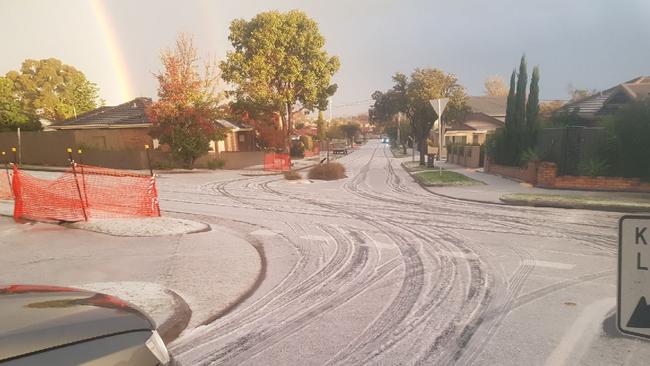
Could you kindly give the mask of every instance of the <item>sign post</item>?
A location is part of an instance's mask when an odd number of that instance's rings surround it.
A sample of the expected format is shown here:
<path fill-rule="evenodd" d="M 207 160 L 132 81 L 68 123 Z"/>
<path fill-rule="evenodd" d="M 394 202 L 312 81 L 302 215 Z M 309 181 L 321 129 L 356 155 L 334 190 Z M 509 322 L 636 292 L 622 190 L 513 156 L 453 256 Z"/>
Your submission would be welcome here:
<path fill-rule="evenodd" d="M 650 216 L 630 216 L 622 216 L 619 222 L 618 280 L 617 309 L 617 325 L 619 330 L 625 334 L 643 338 L 650 339 Z"/>
<path fill-rule="evenodd" d="M 438 147 L 438 161 L 442 160 L 441 159 L 442 151 L 444 139 L 443 134 L 444 136 L 442 117 L 442 115 L 449 101 L 449 98 L 441 98 L 437 99 L 430 100 L 430 104 L 431 104 L 438 117 L 437 123 L 438 123 L 439 142 Z"/>

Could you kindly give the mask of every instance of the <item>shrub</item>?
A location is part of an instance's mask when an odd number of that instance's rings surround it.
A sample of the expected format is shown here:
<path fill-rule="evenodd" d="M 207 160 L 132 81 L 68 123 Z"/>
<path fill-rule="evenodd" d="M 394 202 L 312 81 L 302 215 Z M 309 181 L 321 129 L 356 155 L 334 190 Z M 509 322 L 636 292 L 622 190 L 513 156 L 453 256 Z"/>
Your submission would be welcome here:
<path fill-rule="evenodd" d="M 283 174 L 285 179 L 288 180 L 298 180 L 302 179 L 302 178 L 301 174 L 296 171 L 285 171 Z"/>
<path fill-rule="evenodd" d="M 207 165 L 208 169 L 212 170 L 221 169 L 225 166 L 225 160 L 221 159 L 212 159 L 207 162 Z"/>
<path fill-rule="evenodd" d="M 313 150 L 313 140 L 311 136 L 300 136 L 300 140 L 303 144 L 304 145 L 304 149 L 309 151 Z"/>
<path fill-rule="evenodd" d="M 160 161 L 156 161 L 152 163 L 152 168 L 156 170 L 169 170 L 177 168 L 177 163 L 176 165 L 173 161 L 167 160 L 162 160 Z"/>
<path fill-rule="evenodd" d="M 609 164 L 605 160 L 597 159 L 590 159 L 590 160 L 581 164 L 579 168 L 580 175 L 592 176 L 593 177 L 600 176 L 604 176 L 608 175 L 610 168 Z"/>
<path fill-rule="evenodd" d="M 529 148 L 523 152 L 520 159 L 521 165 L 525 165 L 529 163 L 530 162 L 538 161 L 542 160 L 539 153 L 537 149 Z"/>
<path fill-rule="evenodd" d="M 629 105 L 621 109 L 611 118 L 605 122 L 609 137 L 605 143 L 601 157 L 607 160 L 612 168 L 612 173 L 617 176 L 630 177 L 637 177 L 646 180 L 650 178 L 650 133 L 650 101 L 641 101 Z"/>
<path fill-rule="evenodd" d="M 303 158 L 304 157 L 305 145 L 300 141 L 293 141 L 292 140 L 290 153 L 291 157 Z"/>
<path fill-rule="evenodd" d="M 330 180 L 334 180 L 341 179 L 346 177 L 345 172 L 345 167 L 339 163 L 332 162 L 328 164 L 323 164 L 315 166 L 309 171 L 308 176 L 309 179 Z"/>

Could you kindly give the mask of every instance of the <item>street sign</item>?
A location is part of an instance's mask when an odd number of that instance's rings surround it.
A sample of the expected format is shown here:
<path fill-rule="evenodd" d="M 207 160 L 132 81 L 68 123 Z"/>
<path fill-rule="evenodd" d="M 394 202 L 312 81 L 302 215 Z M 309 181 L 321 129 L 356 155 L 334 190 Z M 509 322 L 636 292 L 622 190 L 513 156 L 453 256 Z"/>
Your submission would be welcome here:
<path fill-rule="evenodd" d="M 617 321 L 617 326 L 622 333 L 639 337 L 650 339 L 650 216 L 623 216 L 619 222 L 618 282 Z"/>
<path fill-rule="evenodd" d="M 439 98 L 441 99 L 436 99 L 430 100 L 430 104 L 431 104 L 438 117 L 440 117 L 444 111 L 449 101 L 449 98 Z"/>

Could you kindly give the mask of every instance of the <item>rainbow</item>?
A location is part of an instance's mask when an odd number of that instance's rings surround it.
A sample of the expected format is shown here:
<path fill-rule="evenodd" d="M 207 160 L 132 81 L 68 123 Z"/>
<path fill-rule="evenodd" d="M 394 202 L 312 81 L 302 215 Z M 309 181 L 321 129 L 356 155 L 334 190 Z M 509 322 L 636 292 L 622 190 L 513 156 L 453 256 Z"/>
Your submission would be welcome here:
<path fill-rule="evenodd" d="M 113 71 L 116 77 L 121 100 L 119 103 L 125 102 L 135 97 L 129 76 L 125 58 L 119 43 L 119 38 L 112 25 L 109 13 L 105 5 L 103 0 L 92 0 L 91 2 L 94 14 L 108 49 L 110 60 L 113 67 Z"/>

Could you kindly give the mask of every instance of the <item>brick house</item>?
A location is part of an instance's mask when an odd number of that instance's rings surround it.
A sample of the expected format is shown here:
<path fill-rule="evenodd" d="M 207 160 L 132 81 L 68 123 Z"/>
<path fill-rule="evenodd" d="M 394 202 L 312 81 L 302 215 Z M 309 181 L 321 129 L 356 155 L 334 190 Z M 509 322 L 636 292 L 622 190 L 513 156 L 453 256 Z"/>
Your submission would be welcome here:
<path fill-rule="evenodd" d="M 102 106 L 96 109 L 58 123 L 54 123 L 48 126 L 48 130 L 61 131 L 78 131 L 76 135 L 81 136 L 79 142 L 87 148 L 102 150 L 121 151 L 142 149 L 146 143 L 157 149 L 158 145 L 157 140 L 152 139 L 148 134 L 151 123 L 147 117 L 145 110 L 152 102 L 151 98 L 139 97 L 125 103 L 115 106 Z M 255 134 L 253 128 L 242 123 L 231 122 L 224 120 L 218 120 L 214 122 L 229 131 L 224 140 L 211 142 L 211 151 L 218 152 L 255 151 Z"/>

